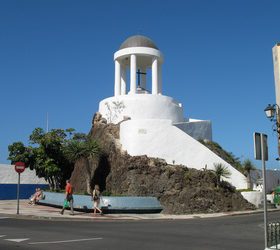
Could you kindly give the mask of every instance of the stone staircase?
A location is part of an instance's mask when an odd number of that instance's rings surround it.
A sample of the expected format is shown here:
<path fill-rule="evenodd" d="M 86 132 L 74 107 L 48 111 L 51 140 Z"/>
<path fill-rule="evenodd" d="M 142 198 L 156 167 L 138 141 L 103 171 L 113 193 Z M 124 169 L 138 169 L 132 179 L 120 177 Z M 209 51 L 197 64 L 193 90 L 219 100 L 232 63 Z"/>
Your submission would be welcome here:
<path fill-rule="evenodd" d="M 272 201 L 267 200 L 267 209 L 275 209 L 276 207 L 277 206 L 273 203 L 270 202 Z M 259 204 L 258 208 L 261 209 L 263 209 L 264 205 L 264 201 L 262 199 L 261 204 Z"/>

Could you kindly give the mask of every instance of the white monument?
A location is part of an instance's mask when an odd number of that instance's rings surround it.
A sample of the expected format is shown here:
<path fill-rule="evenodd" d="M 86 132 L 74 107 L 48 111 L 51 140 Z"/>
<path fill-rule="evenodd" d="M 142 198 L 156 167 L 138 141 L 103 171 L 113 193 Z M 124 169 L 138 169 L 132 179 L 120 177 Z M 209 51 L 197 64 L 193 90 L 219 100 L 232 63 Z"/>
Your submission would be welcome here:
<path fill-rule="evenodd" d="M 123 42 L 118 51 L 114 54 L 115 68 L 115 79 L 114 96 L 102 100 L 99 105 L 99 112 L 111 123 L 120 123 L 120 141 L 123 150 L 126 150 L 131 156 L 145 155 L 164 159 L 167 163 L 186 166 L 190 168 L 202 169 L 207 165 L 207 169 L 213 169 L 215 163 L 222 163 L 230 170 L 231 176 L 227 180 L 239 189 L 247 188 L 246 177 L 198 141 L 199 139 L 206 140 L 212 140 L 212 133 L 211 122 L 201 120 L 184 118 L 183 113 L 183 106 L 171 97 L 163 95 L 162 72 L 163 56 L 153 41 L 144 36 L 136 35 L 129 38 Z"/>

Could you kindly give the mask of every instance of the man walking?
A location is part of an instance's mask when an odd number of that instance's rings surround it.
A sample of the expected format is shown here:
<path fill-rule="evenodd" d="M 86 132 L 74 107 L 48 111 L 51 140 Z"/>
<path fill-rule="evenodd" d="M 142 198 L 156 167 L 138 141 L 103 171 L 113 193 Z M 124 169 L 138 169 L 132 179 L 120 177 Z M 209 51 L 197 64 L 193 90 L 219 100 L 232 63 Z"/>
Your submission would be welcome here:
<path fill-rule="evenodd" d="M 70 215 L 74 215 L 73 204 L 73 188 L 69 180 L 67 180 L 66 183 L 65 192 L 66 196 L 65 199 L 70 205 L 71 212 Z M 66 207 L 66 204 L 64 203 L 63 207 L 60 213 L 63 214 Z"/>

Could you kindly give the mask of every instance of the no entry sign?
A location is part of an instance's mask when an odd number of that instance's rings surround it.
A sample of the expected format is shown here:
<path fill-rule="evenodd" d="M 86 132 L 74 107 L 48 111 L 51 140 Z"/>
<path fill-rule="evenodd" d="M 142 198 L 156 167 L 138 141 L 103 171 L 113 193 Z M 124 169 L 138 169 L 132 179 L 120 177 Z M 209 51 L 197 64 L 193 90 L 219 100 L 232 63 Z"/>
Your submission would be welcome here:
<path fill-rule="evenodd" d="M 25 163 L 23 162 L 16 162 L 15 165 L 15 171 L 20 174 L 21 173 L 25 170 Z"/>
<path fill-rule="evenodd" d="M 17 193 L 17 214 L 19 214 L 19 195 L 20 179 L 20 175 L 25 169 L 25 163 L 23 162 L 16 162 L 15 165 L 15 170 L 18 174 L 18 178 Z"/>

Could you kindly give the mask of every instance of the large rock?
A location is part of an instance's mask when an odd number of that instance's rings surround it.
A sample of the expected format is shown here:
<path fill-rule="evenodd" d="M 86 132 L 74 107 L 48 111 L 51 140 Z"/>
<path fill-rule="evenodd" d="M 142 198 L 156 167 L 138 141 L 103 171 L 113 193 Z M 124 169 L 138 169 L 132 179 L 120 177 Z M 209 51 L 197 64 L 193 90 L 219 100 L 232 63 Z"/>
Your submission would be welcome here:
<path fill-rule="evenodd" d="M 140 196 L 154 196 L 159 199 L 164 208 L 163 212 L 177 214 L 215 212 L 254 209 L 254 206 L 246 201 L 230 184 L 223 182 L 221 187 L 217 187 L 215 176 L 211 171 L 202 171 L 188 168 L 183 166 L 169 165 L 162 159 L 148 158 L 146 155 L 133 157 L 122 151 L 119 142 L 119 125 L 107 124 L 105 119 L 97 113 L 94 117 L 92 129 L 89 134 L 92 138 L 97 140 L 103 149 L 100 159 L 90 161 L 91 171 L 91 187 L 95 184 L 99 184 L 102 191 L 115 195 Z M 82 160 L 76 163 L 71 179 L 76 191 L 83 192 L 87 190 L 86 182 L 87 178 L 85 168 L 88 161 Z"/>

